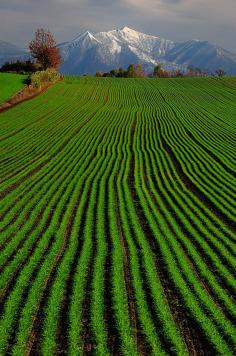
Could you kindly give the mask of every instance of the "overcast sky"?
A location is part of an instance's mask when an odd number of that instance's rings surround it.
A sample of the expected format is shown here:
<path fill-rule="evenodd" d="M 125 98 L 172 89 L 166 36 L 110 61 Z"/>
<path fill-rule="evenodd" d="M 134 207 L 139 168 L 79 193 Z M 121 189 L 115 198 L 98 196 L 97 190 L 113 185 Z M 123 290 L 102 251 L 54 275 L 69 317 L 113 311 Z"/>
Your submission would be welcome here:
<path fill-rule="evenodd" d="M 180 41 L 191 39 L 199 39 L 208 40 L 236 53 L 236 0 L 0 0 L 0 40 L 7 41 L 27 48 L 29 40 L 34 36 L 35 28 L 49 28 L 54 34 L 58 42 L 72 39 L 81 32 L 85 30 L 96 31 L 104 31 L 125 26 L 147 33 L 173 40 Z"/>

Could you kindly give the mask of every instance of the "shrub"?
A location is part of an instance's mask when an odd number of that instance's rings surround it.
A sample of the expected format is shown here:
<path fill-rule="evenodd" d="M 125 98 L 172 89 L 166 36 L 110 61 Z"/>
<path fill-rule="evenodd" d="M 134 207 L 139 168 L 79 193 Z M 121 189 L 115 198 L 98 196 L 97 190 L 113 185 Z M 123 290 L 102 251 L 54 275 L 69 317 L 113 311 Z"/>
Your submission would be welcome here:
<path fill-rule="evenodd" d="M 31 83 L 33 87 L 38 88 L 39 88 L 44 85 L 51 83 L 55 83 L 61 79 L 61 77 L 59 73 L 54 69 L 48 69 L 44 71 L 39 71 L 35 73 L 31 76 Z"/>

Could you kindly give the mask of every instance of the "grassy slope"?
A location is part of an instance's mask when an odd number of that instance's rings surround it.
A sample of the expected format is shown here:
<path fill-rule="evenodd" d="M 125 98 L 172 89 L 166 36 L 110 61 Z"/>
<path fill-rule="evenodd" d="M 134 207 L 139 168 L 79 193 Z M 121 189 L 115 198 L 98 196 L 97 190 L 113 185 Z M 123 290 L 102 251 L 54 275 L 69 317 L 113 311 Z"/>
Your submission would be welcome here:
<path fill-rule="evenodd" d="M 24 83 L 23 82 L 25 78 L 26 80 L 26 76 L 22 75 L 15 74 L 1 73 L 0 74 L 0 103 L 4 102 L 5 101 L 11 97 L 23 87 Z"/>
<path fill-rule="evenodd" d="M 236 264 L 235 238 L 236 234 L 236 162 L 235 158 L 236 110 L 236 78 L 212 79 L 205 78 L 193 79 L 136 80 L 100 78 L 68 78 L 45 93 L 0 115 L 1 134 L 0 139 L 0 192 L 1 196 L 0 247 L 0 353 L 24 354 L 31 349 L 33 355 L 39 348 L 44 355 L 68 351 L 70 355 L 90 353 L 91 348 L 99 355 L 115 354 L 115 349 L 126 355 L 144 354 L 163 355 L 207 354 L 232 355 L 236 345 L 235 328 L 236 308 L 233 298 L 236 288 L 234 275 Z"/>

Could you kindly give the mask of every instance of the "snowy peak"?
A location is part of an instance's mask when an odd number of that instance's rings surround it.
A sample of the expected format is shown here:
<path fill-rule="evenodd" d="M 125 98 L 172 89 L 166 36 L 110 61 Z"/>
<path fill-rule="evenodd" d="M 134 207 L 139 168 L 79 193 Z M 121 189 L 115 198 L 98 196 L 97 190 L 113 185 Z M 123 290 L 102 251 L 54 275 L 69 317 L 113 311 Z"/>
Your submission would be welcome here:
<path fill-rule="evenodd" d="M 124 41 L 130 44 L 137 44 L 142 47 L 143 47 L 144 43 L 153 43 L 160 42 L 160 41 L 168 43 L 172 43 L 172 41 L 167 41 L 169 40 L 162 39 L 156 36 L 144 34 L 144 33 L 136 31 L 126 26 L 124 28 L 118 29 L 102 33 L 104 35 L 114 37 L 119 41 Z M 98 33 L 97 35 L 98 37 L 101 33 Z"/>
<path fill-rule="evenodd" d="M 116 31 L 124 35 L 125 37 L 130 38 L 136 39 L 145 38 L 159 39 L 160 41 L 160 37 L 155 36 L 153 35 L 149 35 L 139 31 L 134 30 L 126 26 L 122 28 L 117 30 Z"/>
<path fill-rule="evenodd" d="M 130 39 L 134 39 L 139 40 L 141 33 L 131 29 L 125 26 L 126 27 L 124 27 L 120 30 L 117 31 L 119 32 L 125 37 Z"/>
<path fill-rule="evenodd" d="M 84 44 L 89 42 L 92 41 L 99 42 L 94 36 L 91 32 L 87 31 L 83 33 L 78 36 L 72 40 L 72 44 L 73 42 L 74 44 L 83 42 Z"/>
<path fill-rule="evenodd" d="M 120 29 L 120 31 L 127 32 L 138 32 L 126 26 L 124 26 L 124 27 Z"/>
<path fill-rule="evenodd" d="M 88 31 L 85 32 L 81 34 L 80 34 L 72 40 L 72 42 L 76 42 L 86 39 L 84 38 L 94 39 L 94 36 Z"/>

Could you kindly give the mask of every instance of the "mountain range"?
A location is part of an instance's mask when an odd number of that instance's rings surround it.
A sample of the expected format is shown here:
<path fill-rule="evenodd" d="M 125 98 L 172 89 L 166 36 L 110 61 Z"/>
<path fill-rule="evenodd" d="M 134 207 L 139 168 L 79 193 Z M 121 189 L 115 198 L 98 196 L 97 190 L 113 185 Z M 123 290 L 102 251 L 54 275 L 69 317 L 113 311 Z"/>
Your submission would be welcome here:
<path fill-rule="evenodd" d="M 60 69 L 63 74 L 94 74 L 96 70 L 105 71 L 121 67 L 125 68 L 131 63 L 137 64 L 142 63 L 147 72 L 152 70 L 157 63 L 161 63 L 167 70 L 178 69 L 184 70 L 190 65 L 200 68 L 209 72 L 213 72 L 222 67 L 228 75 L 236 75 L 236 55 L 206 41 L 192 40 L 185 42 L 176 42 L 155 36 L 149 35 L 124 27 L 124 28 L 106 32 L 92 33 L 88 31 L 81 34 L 71 41 L 62 43 L 59 46 L 64 62 Z"/>
<path fill-rule="evenodd" d="M 227 75 L 236 75 L 236 54 L 230 52 L 216 45 L 211 44 L 207 41 L 193 40 L 182 42 L 177 42 L 146 34 L 136 31 L 127 27 L 122 28 L 105 32 L 94 33 L 87 31 L 74 38 L 72 41 L 64 42 L 58 45 L 64 61 L 60 68 L 61 74 L 73 74 L 77 75 L 88 74 L 94 74 L 98 70 L 103 72 L 120 67 L 127 68 L 130 63 L 136 64 L 141 63 L 147 72 L 151 72 L 157 63 L 162 63 L 163 67 L 168 70 L 179 69 L 184 70 L 190 65 L 201 69 L 211 73 L 220 68 L 224 69 Z M 21 57 L 28 54 L 15 46 L 9 44 L 9 49 L 5 42 L 0 42 L 0 64 L 5 59 Z"/>
<path fill-rule="evenodd" d="M 19 59 L 25 59 L 29 57 L 29 54 L 23 49 L 17 46 L 7 42 L 3 41 L 0 40 L 0 66 L 4 64 L 5 62 L 9 61 L 13 61 Z"/>

